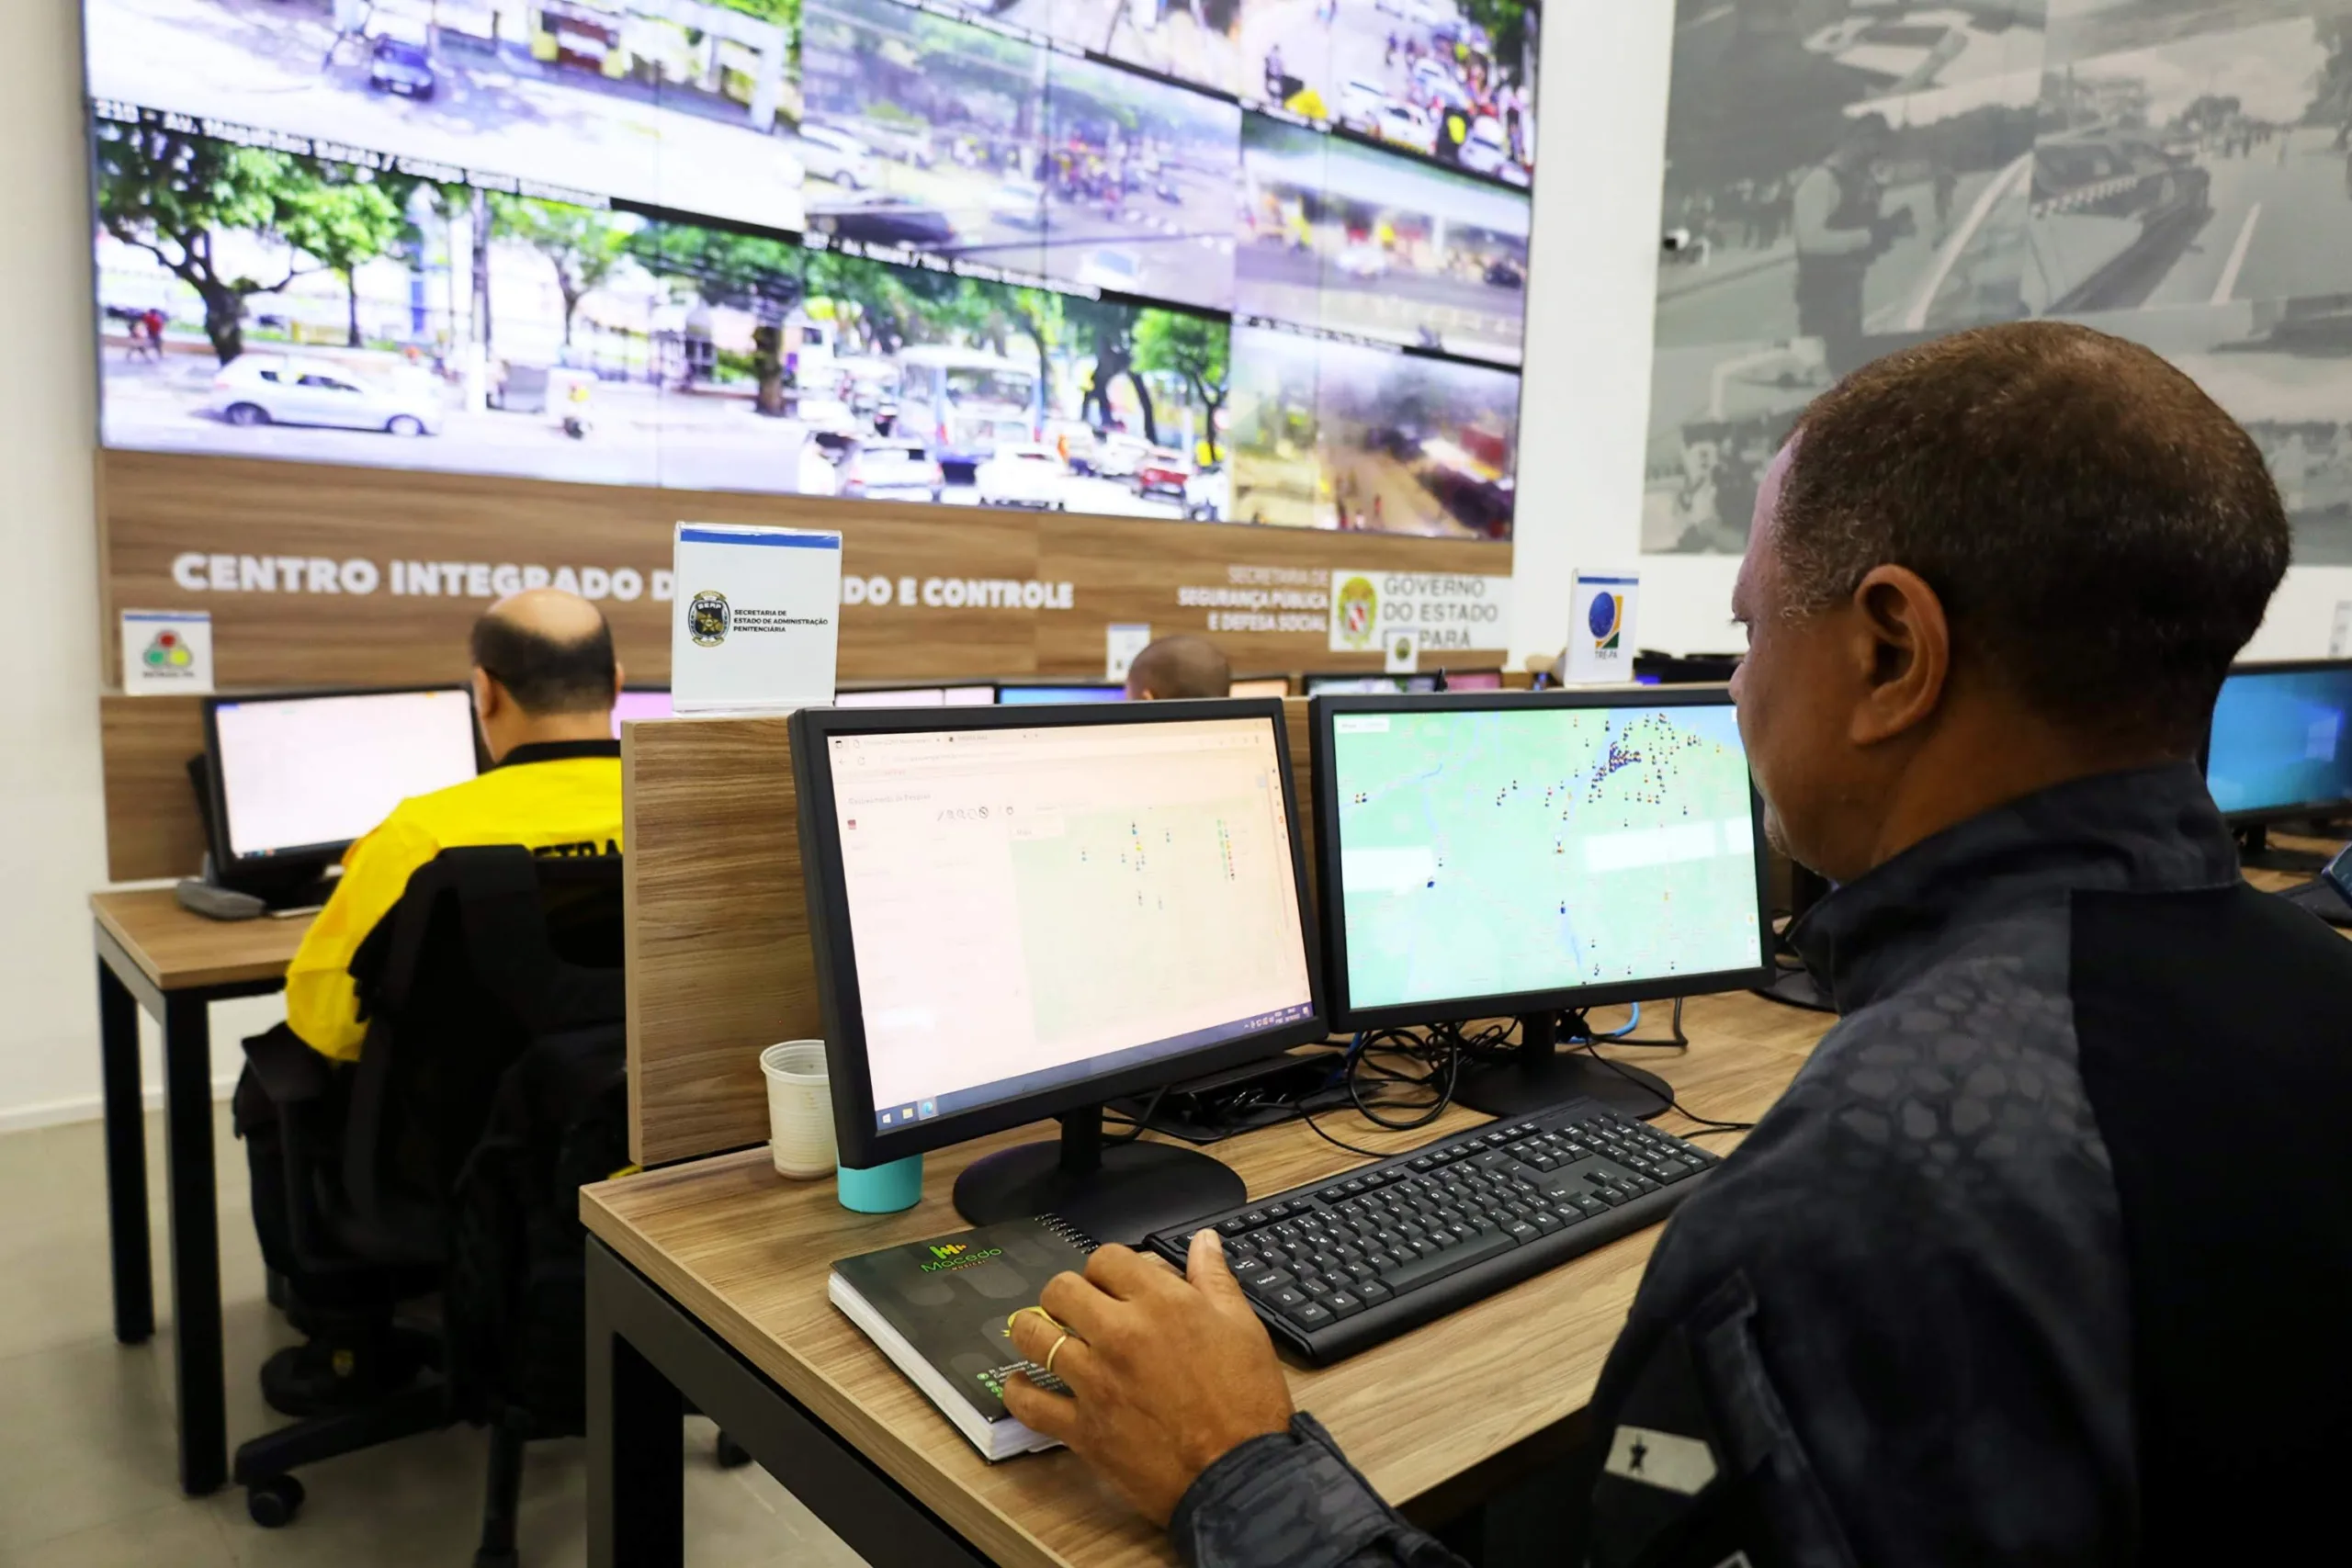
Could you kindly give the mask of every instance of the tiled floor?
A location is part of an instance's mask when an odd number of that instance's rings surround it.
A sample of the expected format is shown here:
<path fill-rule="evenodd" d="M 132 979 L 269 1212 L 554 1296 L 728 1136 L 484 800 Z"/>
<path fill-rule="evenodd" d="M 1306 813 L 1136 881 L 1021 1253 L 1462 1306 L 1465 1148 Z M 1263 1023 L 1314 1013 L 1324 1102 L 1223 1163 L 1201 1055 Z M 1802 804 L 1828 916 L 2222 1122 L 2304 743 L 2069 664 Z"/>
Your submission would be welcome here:
<path fill-rule="evenodd" d="M 191 1502 L 176 1492 L 169 1390 L 170 1348 L 159 1121 L 149 1119 L 159 1334 L 147 1346 L 120 1348 L 111 1338 L 101 1140 L 95 1122 L 0 1135 L 0 1564 L 11 1568 L 221 1568 L 309 1564 L 364 1568 L 469 1563 L 480 1517 L 485 1436 L 464 1427 L 302 1471 L 309 1499 L 290 1528 L 265 1532 L 247 1521 L 240 1489 Z M 763 1470 L 718 1471 L 708 1422 L 685 1423 L 687 1562 L 698 1568 L 857 1568 L 859 1560 Z M 224 1107 L 219 1126 L 230 1440 L 233 1445 L 280 1422 L 260 1401 L 254 1372 L 266 1351 L 293 1337 L 264 1300 L 261 1266 L 248 1215 L 243 1146 L 230 1137 Z M 526 1568 L 561 1568 L 584 1562 L 583 1476 L 579 1441 L 531 1445 L 524 1485 L 519 1549 Z"/>

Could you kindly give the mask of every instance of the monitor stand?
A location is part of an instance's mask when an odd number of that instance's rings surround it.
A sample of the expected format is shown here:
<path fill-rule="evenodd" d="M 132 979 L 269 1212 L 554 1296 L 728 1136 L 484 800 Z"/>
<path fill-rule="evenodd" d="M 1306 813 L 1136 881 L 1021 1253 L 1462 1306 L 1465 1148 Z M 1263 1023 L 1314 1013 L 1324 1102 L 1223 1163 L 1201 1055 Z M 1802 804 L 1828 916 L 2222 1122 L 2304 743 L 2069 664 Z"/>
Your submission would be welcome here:
<path fill-rule="evenodd" d="M 1458 1103 L 1499 1118 L 1522 1117 L 1582 1095 L 1632 1119 L 1647 1119 L 1662 1113 L 1673 1101 L 1668 1082 L 1654 1074 L 1623 1063 L 1606 1064 L 1577 1049 L 1564 1054 L 1557 1049 L 1559 1014 L 1546 1013 L 1520 1018 L 1521 1043 L 1506 1062 L 1466 1067 L 1453 1096 Z"/>
<path fill-rule="evenodd" d="M 954 1201 L 958 1213 L 973 1224 L 988 1224 L 1039 1214 L 1052 1213 L 1102 1243 L 1136 1244 L 1149 1234 L 1241 1204 L 1248 1193 L 1241 1178 L 1225 1164 L 1193 1148 L 1143 1141 L 1104 1142 L 1100 1105 L 1062 1114 L 1059 1142 L 1025 1144 L 986 1156 L 967 1168 L 955 1182 Z"/>
<path fill-rule="evenodd" d="M 2331 858 L 2324 852 L 2271 846 L 2269 842 L 2267 826 L 2256 824 L 2237 829 L 2242 864 L 2247 868 L 2288 872 L 2318 873 Z"/>
<path fill-rule="evenodd" d="M 1752 988 L 1752 994 L 1775 1002 L 1808 1010 L 1834 1013 L 1837 1008 L 1807 968 L 1799 966 L 1781 966 L 1774 979 Z"/>

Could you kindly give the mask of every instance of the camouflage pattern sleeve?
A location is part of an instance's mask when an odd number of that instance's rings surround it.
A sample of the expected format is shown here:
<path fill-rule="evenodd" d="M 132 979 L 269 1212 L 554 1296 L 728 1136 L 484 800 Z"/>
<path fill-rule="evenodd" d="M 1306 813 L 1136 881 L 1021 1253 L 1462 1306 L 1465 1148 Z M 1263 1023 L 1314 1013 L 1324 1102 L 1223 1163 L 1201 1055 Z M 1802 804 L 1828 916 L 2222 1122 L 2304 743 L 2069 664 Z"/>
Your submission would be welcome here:
<path fill-rule="evenodd" d="M 1170 1524 L 1171 1540 L 1188 1568 L 1464 1568 L 1458 1558 L 1388 1507 L 1345 1460 L 1329 1436 L 1311 1416 L 1300 1412 L 1287 1432 L 1254 1438 L 1223 1456 L 1200 1475 L 1182 1500 Z"/>

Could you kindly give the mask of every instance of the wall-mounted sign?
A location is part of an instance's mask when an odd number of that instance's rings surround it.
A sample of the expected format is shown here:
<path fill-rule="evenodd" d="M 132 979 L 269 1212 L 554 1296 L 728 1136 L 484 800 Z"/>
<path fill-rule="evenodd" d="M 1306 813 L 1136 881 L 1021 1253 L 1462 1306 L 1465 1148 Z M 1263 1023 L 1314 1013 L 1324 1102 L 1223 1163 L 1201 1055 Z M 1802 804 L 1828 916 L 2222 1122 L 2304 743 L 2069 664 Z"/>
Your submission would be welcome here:
<path fill-rule="evenodd" d="M 124 693 L 134 695 L 190 695 L 209 694 L 213 689 L 212 631 L 208 612 L 124 610 L 119 616 Z"/>
<path fill-rule="evenodd" d="M 1391 633 L 1413 632 L 1418 649 L 1437 654 L 1509 647 L 1510 578 L 1499 575 L 1337 569 L 1329 573 L 1328 646 L 1330 652 L 1368 653 L 1383 651 Z"/>

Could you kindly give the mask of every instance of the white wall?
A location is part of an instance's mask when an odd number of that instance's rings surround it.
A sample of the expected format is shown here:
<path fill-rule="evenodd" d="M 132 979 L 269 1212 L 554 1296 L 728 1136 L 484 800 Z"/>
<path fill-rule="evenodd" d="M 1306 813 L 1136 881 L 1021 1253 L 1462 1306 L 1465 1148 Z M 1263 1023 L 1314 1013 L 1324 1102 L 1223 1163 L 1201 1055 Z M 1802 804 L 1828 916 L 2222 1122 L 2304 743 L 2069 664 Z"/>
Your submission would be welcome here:
<path fill-rule="evenodd" d="M 0 299 L 7 299 L 11 374 L 0 379 L 0 523 L 6 570 L 0 580 L 0 671 L 6 671 L 6 736 L 0 738 L 0 1128 L 96 1114 L 97 1101 L 95 972 L 85 900 L 105 873 L 98 740 L 99 600 L 91 449 L 94 425 L 85 183 L 76 6 L 67 0 L 11 7 L 8 50 L 0 51 L 0 192 L 9 221 L 0 250 Z M 216 1078 L 232 1077 L 237 1038 L 267 1024 L 275 1002 L 267 998 L 214 1009 Z M 149 1084 L 157 1084 L 151 1027 Z"/>
<path fill-rule="evenodd" d="M 0 668 L 10 674 L 7 740 L 0 746 L 0 1127 L 96 1113 L 95 987 L 85 897 L 104 872 L 97 736 L 97 561 L 92 504 L 88 254 L 78 45 L 71 0 L 17 9 L 0 67 L 0 188 L 11 223 L 0 254 L 0 299 L 9 300 L 13 375 L 0 379 L 0 484 L 4 484 L 7 614 L 0 616 Z M 1673 7 L 1667 0 L 1568 0 L 1549 12 L 1521 436 L 1514 657 L 1561 646 L 1571 570 L 1640 564 L 1645 581 L 1638 641 L 1680 651 L 1736 647 L 1727 618 L 1732 562 L 1710 558 L 1637 558 Z M 2293 571 L 2251 651 L 2266 658 L 2324 652 L 2335 602 L 2352 598 L 2352 568 Z M 216 1078 L 233 1077 L 237 1040 L 277 1016 L 271 998 L 214 1010 Z"/>

